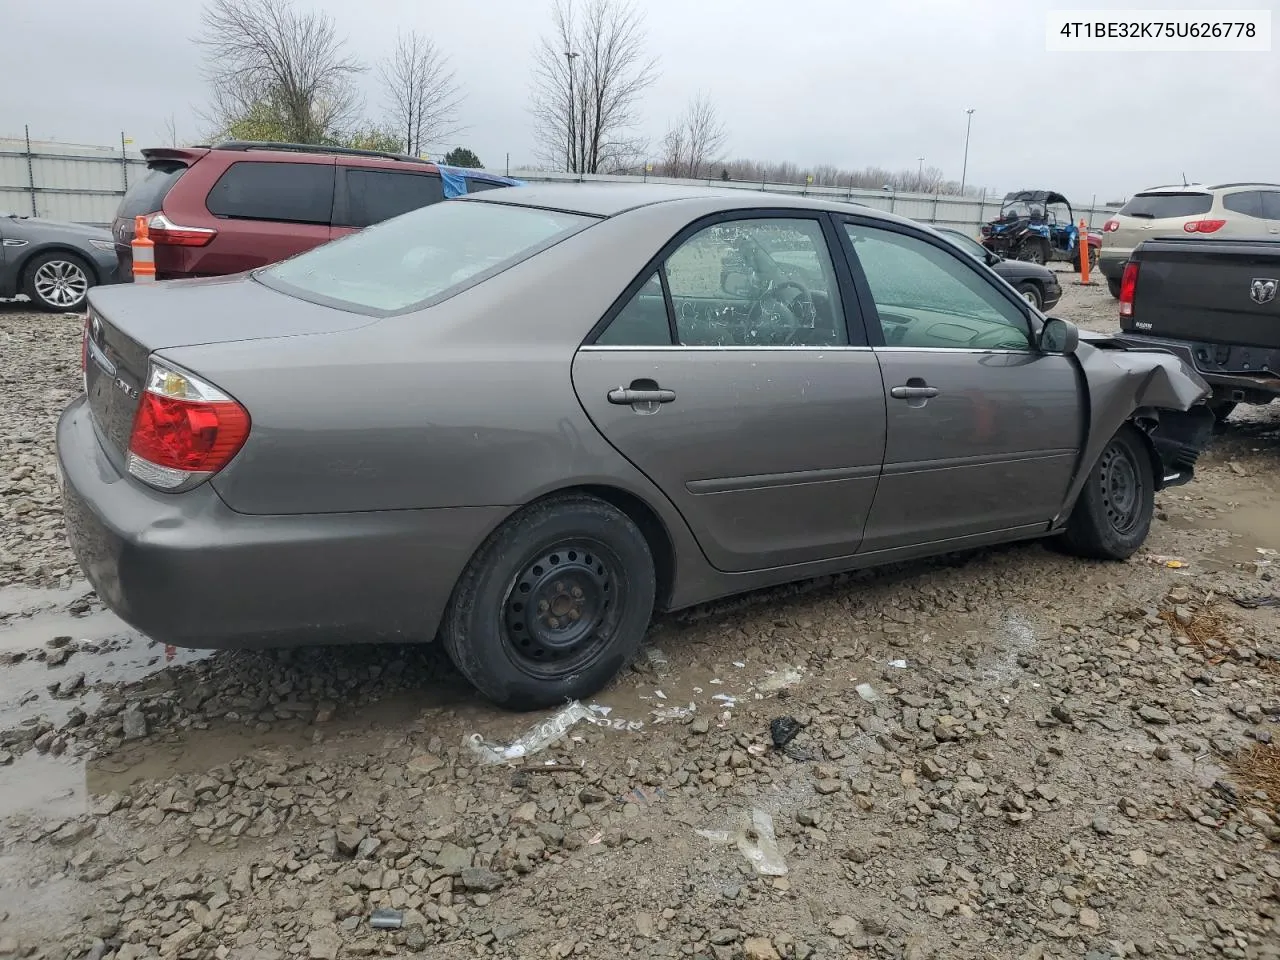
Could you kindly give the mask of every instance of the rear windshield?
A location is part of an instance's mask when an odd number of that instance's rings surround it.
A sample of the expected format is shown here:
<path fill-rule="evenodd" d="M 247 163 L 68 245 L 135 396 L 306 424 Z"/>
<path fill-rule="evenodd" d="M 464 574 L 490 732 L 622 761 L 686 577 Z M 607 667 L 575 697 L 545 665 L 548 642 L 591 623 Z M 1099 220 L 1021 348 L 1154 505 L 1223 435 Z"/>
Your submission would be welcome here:
<path fill-rule="evenodd" d="M 183 162 L 171 160 L 156 160 L 148 163 L 147 171 L 131 185 L 122 200 L 117 212 L 117 218 L 131 219 L 137 216 L 161 211 L 165 196 L 187 168 Z"/>
<path fill-rule="evenodd" d="M 426 305 L 449 292 L 491 276 L 595 222 L 595 218 L 556 211 L 457 199 L 447 200 L 403 214 L 259 271 L 255 276 L 266 285 L 299 298 L 361 312 L 392 313 Z"/>
<path fill-rule="evenodd" d="M 1176 218 L 1194 216 L 1208 213 L 1212 205 L 1212 195 L 1199 192 L 1188 192 L 1184 193 L 1142 193 L 1134 195 L 1118 212 L 1122 215 L 1151 219 Z"/>

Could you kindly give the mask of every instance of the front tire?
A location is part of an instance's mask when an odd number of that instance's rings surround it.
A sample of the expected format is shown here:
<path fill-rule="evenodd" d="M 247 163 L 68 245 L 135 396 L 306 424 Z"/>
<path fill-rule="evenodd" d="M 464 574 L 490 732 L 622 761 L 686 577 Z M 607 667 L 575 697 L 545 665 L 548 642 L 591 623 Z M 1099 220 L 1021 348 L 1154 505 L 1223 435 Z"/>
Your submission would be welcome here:
<path fill-rule="evenodd" d="M 1118 561 L 1131 557 L 1146 540 L 1154 511 L 1154 478 L 1153 465 L 1144 441 L 1134 426 L 1126 424 L 1112 438 L 1091 470 L 1060 540 L 1067 551 L 1081 557 Z"/>
<path fill-rule="evenodd" d="M 536 710 L 595 695 L 635 657 L 651 618 L 656 594 L 655 564 L 645 536 L 630 518 L 603 500 L 583 495 L 570 495 L 539 502 L 517 513 L 494 532 L 470 561 L 455 589 L 440 629 L 445 648 L 458 669 L 485 697 L 506 710 Z"/>
<path fill-rule="evenodd" d="M 1033 282 L 1028 281 L 1019 285 L 1017 289 L 1020 295 L 1037 310 L 1043 309 L 1043 297 L 1038 285 Z"/>
<path fill-rule="evenodd" d="M 49 312 L 74 312 L 84 307 L 89 288 L 93 285 L 93 273 L 87 263 L 77 255 L 60 251 L 53 251 L 33 258 L 24 272 L 23 292 L 37 308 Z"/>
<path fill-rule="evenodd" d="M 1040 265 L 1046 265 L 1048 258 L 1047 246 L 1042 240 L 1026 240 L 1020 245 L 1018 259 Z"/>

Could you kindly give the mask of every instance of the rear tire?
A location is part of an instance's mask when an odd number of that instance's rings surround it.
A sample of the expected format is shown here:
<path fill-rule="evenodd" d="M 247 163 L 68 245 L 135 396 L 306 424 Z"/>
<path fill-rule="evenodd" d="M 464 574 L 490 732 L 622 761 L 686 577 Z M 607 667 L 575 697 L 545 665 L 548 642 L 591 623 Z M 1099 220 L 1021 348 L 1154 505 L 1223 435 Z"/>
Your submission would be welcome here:
<path fill-rule="evenodd" d="M 77 255 L 59 250 L 35 256 L 24 270 L 23 292 L 38 309 L 48 312 L 74 312 L 84 307 L 88 291 L 94 284 L 94 272 L 83 259 Z"/>
<path fill-rule="evenodd" d="M 1018 259 L 1027 262 L 1031 262 L 1040 265 L 1046 265 L 1048 258 L 1047 246 L 1041 239 L 1024 240 L 1019 247 Z"/>
<path fill-rule="evenodd" d="M 1126 423 L 1109 442 L 1090 472 L 1060 540 L 1066 551 L 1081 557 L 1117 561 L 1127 559 L 1141 547 L 1148 535 L 1154 510 L 1154 479 L 1153 466 L 1145 442 L 1135 427 Z"/>
<path fill-rule="evenodd" d="M 1121 284 L 1119 280 L 1107 278 L 1107 285 L 1110 295 L 1115 299 L 1119 299 L 1121 290 Z"/>
<path fill-rule="evenodd" d="M 536 710 L 595 695 L 635 657 L 650 621 L 656 594 L 656 575 L 651 551 L 643 534 L 631 519 L 608 503 L 586 495 L 568 495 L 539 502 L 517 513 L 491 534 L 467 566 L 454 591 L 440 630 L 446 650 L 458 669 L 487 699 L 508 710 Z"/>

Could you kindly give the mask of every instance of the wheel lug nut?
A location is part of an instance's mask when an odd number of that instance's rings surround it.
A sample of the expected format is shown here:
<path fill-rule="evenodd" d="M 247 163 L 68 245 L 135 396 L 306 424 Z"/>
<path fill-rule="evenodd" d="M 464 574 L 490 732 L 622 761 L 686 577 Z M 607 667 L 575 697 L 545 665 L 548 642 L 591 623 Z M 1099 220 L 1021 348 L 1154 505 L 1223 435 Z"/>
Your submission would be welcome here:
<path fill-rule="evenodd" d="M 551 617 L 548 621 L 548 625 L 553 628 L 558 628 L 560 625 L 560 620 L 555 617 Z"/>
<path fill-rule="evenodd" d="M 580 619 L 581 613 L 575 609 L 570 611 L 569 616 L 570 620 L 576 621 Z"/>
<path fill-rule="evenodd" d="M 537 608 L 539 614 L 545 614 L 549 610 L 549 606 L 548 602 L 544 600 L 538 603 Z"/>
<path fill-rule="evenodd" d="M 581 587 L 575 586 L 572 590 L 572 596 L 577 599 L 581 599 L 584 595 L 583 591 Z"/>

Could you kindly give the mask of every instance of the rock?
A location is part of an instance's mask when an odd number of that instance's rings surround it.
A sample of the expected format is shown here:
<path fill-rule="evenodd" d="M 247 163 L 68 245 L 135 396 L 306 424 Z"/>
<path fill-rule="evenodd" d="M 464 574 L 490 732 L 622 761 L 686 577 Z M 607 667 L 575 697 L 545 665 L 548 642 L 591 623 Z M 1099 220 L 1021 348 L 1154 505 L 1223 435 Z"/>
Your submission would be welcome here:
<path fill-rule="evenodd" d="M 1172 723 L 1172 716 L 1167 712 L 1157 707 L 1149 705 L 1145 705 L 1139 709 L 1138 713 L 1141 719 L 1148 723 L 1160 725 L 1166 725 Z"/>
<path fill-rule="evenodd" d="M 753 937 L 745 940 L 742 945 L 742 953 L 745 960 L 780 960 L 780 956 L 770 939 L 763 937 Z"/>
<path fill-rule="evenodd" d="M 70 845 L 93 833 L 96 825 L 91 822 L 73 822 L 65 825 L 58 830 L 49 838 L 54 845 Z"/>
<path fill-rule="evenodd" d="M 336 932 L 330 929 L 323 929 L 312 932 L 307 938 L 308 955 L 311 960 L 335 960 L 342 945 L 341 939 Z"/>
<path fill-rule="evenodd" d="M 709 939 L 713 945 L 723 946 L 727 946 L 736 942 L 740 939 L 741 935 L 739 930 L 732 928 L 721 928 L 712 932 Z"/>
<path fill-rule="evenodd" d="M 436 857 L 436 865 L 441 869 L 453 874 L 457 874 L 463 869 L 471 867 L 473 858 L 472 852 L 461 848 L 451 843 L 446 843 Z"/>
<path fill-rule="evenodd" d="M 1098 914 L 1094 909 L 1087 907 L 1083 907 L 1079 912 L 1078 921 L 1081 926 L 1086 928 L 1095 930 L 1099 928 L 1100 924 L 1100 919 Z"/>
<path fill-rule="evenodd" d="M 122 715 L 123 733 L 126 740 L 140 739 L 148 734 L 148 723 L 145 715 L 138 704 L 134 703 L 127 706 Z"/>
<path fill-rule="evenodd" d="M 345 856 L 355 856 L 361 845 L 367 837 L 367 832 L 362 828 L 350 826 L 345 826 L 338 829 L 336 833 L 336 842 L 338 851 Z"/>
<path fill-rule="evenodd" d="M 841 790 L 842 785 L 840 780 L 836 779 L 819 779 L 814 784 L 814 788 L 817 793 L 823 795 L 829 795 L 837 793 Z"/>
<path fill-rule="evenodd" d="M 433 754 L 425 753 L 411 759 L 406 766 L 407 772 L 413 776 L 426 776 L 444 767 L 444 761 Z"/>
<path fill-rule="evenodd" d="M 653 914 L 644 911 L 635 913 L 634 922 L 638 935 L 647 939 L 655 938 L 657 931 L 656 923 Z"/>
<path fill-rule="evenodd" d="M 462 868 L 459 877 L 460 885 L 466 890 L 486 893 L 495 891 L 503 885 L 505 879 L 500 875 L 486 869 L 475 867 Z"/>
<path fill-rule="evenodd" d="M 959 901 L 952 897 L 948 896 L 931 896 L 926 898 L 925 903 L 926 909 L 932 916 L 940 918 L 944 917 L 955 911 L 959 906 Z"/>
<path fill-rule="evenodd" d="M 697 735 L 706 735 L 710 729 L 710 723 L 708 719 L 704 717 L 698 717 L 692 721 L 689 726 L 690 732 Z"/>
<path fill-rule="evenodd" d="M 840 915 L 830 922 L 829 929 L 832 935 L 842 939 L 861 933 L 861 922 L 849 915 Z"/>

